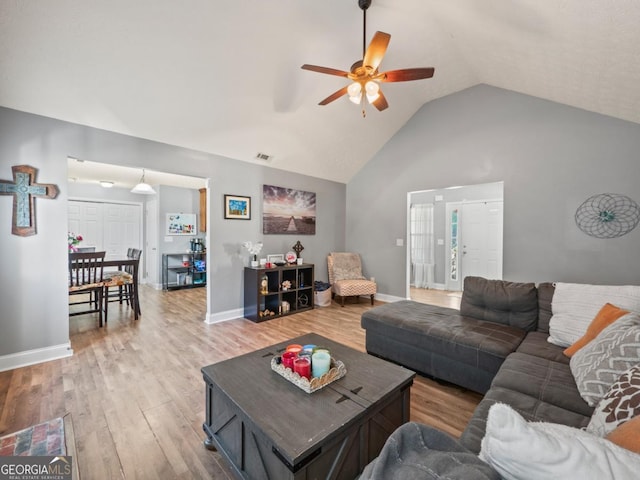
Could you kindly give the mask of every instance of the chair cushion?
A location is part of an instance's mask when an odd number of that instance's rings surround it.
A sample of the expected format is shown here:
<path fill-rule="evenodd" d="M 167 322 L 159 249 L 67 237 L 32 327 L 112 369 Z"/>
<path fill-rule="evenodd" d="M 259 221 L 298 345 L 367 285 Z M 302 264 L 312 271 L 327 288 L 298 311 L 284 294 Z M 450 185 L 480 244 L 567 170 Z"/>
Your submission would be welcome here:
<path fill-rule="evenodd" d="M 331 255 L 333 259 L 333 281 L 363 279 L 361 261 L 359 254 L 355 253 L 339 252 L 332 252 Z"/>
<path fill-rule="evenodd" d="M 69 286 L 68 290 L 70 294 L 71 293 L 86 291 L 94 290 L 98 288 L 100 288 L 105 284 L 102 282 L 97 282 L 95 283 L 85 284 L 81 285 Z"/>
<path fill-rule="evenodd" d="M 110 278 L 105 279 L 104 283 L 105 287 L 119 286 L 127 284 L 133 284 L 133 277 L 131 274 L 124 272 L 119 272 L 118 271 L 119 275 L 115 275 L 108 277 Z"/>
<path fill-rule="evenodd" d="M 341 296 L 348 296 L 371 295 L 375 294 L 377 289 L 376 283 L 365 279 L 358 279 L 354 280 L 341 280 L 334 283 L 332 287 L 335 294 Z"/>

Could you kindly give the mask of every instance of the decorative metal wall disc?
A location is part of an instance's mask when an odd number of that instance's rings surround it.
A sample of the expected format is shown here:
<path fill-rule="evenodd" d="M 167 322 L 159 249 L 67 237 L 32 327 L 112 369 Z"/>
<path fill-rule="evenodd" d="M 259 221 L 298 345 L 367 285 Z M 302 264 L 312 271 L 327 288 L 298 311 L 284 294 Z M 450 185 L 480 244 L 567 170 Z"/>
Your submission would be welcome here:
<path fill-rule="evenodd" d="M 622 236 L 633 230 L 640 221 L 640 206 L 633 200 L 625 195 L 604 193 L 592 196 L 579 206 L 575 215 L 575 220 L 578 227 L 586 234 L 599 238 L 613 238 Z"/>

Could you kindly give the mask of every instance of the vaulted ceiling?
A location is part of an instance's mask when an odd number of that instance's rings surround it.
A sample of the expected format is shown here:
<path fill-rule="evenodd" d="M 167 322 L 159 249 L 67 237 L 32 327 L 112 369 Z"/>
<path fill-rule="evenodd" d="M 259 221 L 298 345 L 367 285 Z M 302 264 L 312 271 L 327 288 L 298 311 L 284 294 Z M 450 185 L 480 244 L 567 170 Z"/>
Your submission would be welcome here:
<path fill-rule="evenodd" d="M 633 0 L 374 0 L 367 14 L 367 42 L 377 29 L 391 34 L 391 41 L 380 70 L 435 66 L 433 79 L 382 85 L 390 107 L 382 113 L 369 107 L 366 118 L 346 97 L 322 107 L 316 103 L 348 83 L 342 78 L 300 70 L 304 62 L 346 70 L 362 56 L 362 14 L 356 0 L 119 0 L 67 0 L 45 1 L 0 0 L 0 105 L 73 122 L 256 163 L 257 152 L 274 156 L 266 165 L 346 183 L 426 102 L 483 83 L 640 123 L 640 2 Z"/>

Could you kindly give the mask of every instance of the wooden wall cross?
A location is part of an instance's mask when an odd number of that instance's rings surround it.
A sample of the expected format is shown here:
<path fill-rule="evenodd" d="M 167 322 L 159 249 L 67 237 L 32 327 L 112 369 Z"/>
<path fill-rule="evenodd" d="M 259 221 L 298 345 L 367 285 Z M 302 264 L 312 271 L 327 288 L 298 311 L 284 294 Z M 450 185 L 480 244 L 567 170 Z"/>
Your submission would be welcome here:
<path fill-rule="evenodd" d="M 13 182 L 6 180 L 0 180 L 0 195 L 13 195 L 12 234 L 20 236 L 30 236 L 36 234 L 35 197 L 48 198 L 52 199 L 56 197 L 59 191 L 57 186 L 52 184 L 41 184 L 35 183 L 35 177 L 37 172 L 36 168 L 26 165 L 18 165 L 12 167 L 13 177 Z"/>

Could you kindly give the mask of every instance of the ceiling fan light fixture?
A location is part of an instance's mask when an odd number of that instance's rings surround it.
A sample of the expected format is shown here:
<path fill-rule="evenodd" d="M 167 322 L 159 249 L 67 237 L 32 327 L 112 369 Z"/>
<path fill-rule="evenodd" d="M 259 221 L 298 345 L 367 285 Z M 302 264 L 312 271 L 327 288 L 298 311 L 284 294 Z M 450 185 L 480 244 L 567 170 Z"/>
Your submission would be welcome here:
<path fill-rule="evenodd" d="M 347 92 L 349 96 L 349 100 L 355 104 L 360 104 L 362 97 L 362 88 L 361 84 L 357 82 L 353 82 L 347 87 Z"/>
<path fill-rule="evenodd" d="M 131 193 L 141 194 L 146 195 L 153 195 L 157 193 L 150 184 L 145 183 L 145 173 L 144 168 L 140 182 L 132 188 Z"/>
<path fill-rule="evenodd" d="M 404 82 L 431 78 L 434 74 L 434 68 L 408 68 L 379 72 L 380 65 L 386 53 L 391 37 L 388 33 L 377 31 L 367 47 L 366 40 L 366 14 L 372 0 L 357 0 L 358 5 L 363 12 L 363 54 L 362 59 L 355 62 L 348 71 L 308 64 L 302 64 L 301 69 L 324 74 L 333 75 L 350 79 L 352 83 L 341 88 L 318 103 L 322 106 L 327 105 L 345 95 L 349 95 L 349 100 L 355 104 L 363 103 L 362 99 L 366 94 L 368 102 L 379 111 L 385 111 L 389 106 L 385 96 L 380 89 L 379 82 Z M 365 111 L 363 106 L 362 112 L 364 117 Z"/>
<path fill-rule="evenodd" d="M 365 85 L 365 90 L 368 102 L 372 103 L 380 97 L 379 91 L 380 89 L 379 85 L 374 81 L 369 80 Z"/>

